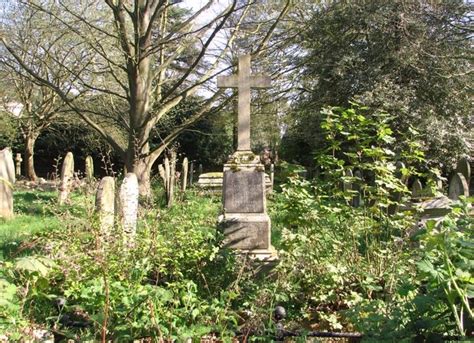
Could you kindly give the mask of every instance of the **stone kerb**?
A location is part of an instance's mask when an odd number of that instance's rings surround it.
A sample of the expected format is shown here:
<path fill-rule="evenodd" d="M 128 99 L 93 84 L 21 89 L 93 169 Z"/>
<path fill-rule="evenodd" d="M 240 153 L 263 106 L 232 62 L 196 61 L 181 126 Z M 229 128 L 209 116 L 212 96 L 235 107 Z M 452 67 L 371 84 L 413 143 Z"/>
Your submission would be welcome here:
<path fill-rule="evenodd" d="M 68 152 L 65 157 L 62 166 L 60 180 L 59 192 L 59 196 L 58 200 L 60 205 L 65 204 L 68 200 L 70 191 L 72 187 L 74 175 L 74 158 L 72 152 Z"/>
<path fill-rule="evenodd" d="M 138 180 L 136 174 L 132 173 L 127 173 L 122 183 L 119 196 L 120 198 L 120 214 L 123 232 L 124 234 L 124 242 L 126 246 L 130 246 L 134 244 L 134 238 L 136 234 L 136 230 L 138 213 L 139 189 Z"/>
<path fill-rule="evenodd" d="M 0 217 L 8 219 L 13 217 L 13 189 L 15 181 L 15 165 L 13 160 L 13 156 L 10 148 L 6 148 L 0 151 Z"/>

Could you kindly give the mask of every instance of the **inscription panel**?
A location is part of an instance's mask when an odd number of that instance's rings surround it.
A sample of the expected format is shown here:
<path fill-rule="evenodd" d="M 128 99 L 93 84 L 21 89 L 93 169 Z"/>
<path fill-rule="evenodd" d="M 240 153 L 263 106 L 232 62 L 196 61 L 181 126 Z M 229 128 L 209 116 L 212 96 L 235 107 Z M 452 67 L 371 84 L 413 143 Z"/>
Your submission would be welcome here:
<path fill-rule="evenodd" d="M 258 249 L 268 249 L 270 246 L 270 225 L 269 221 L 234 221 L 236 222 L 228 221 L 224 226 L 225 241 L 224 242 L 226 247 L 237 249 L 249 250 Z"/>
<path fill-rule="evenodd" d="M 265 213 L 265 199 L 264 176 L 264 172 L 252 171 L 239 171 L 235 172 L 230 170 L 224 172 L 224 189 L 223 193 L 224 201 L 224 206 L 226 213 Z"/>

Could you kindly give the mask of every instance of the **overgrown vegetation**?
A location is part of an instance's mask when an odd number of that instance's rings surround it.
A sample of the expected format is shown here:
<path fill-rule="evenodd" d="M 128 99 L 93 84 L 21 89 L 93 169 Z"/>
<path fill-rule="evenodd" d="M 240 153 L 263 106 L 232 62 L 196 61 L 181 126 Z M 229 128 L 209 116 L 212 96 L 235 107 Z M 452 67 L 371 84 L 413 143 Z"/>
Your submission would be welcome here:
<path fill-rule="evenodd" d="M 409 164 L 423 160 L 415 136 L 406 142 L 404 153 L 394 154 L 390 149 L 394 134 L 389 127 L 390 116 L 384 113 L 372 114 L 356 104 L 350 109 L 328 108 L 323 111 L 322 129 L 331 144 L 315 156 L 321 168 L 319 177 L 310 182 L 298 176 L 298 170 L 288 169 L 288 181 L 270 199 L 274 244 L 279 250 L 279 263 L 268 273 L 257 273 L 254 264 L 222 247 L 222 238 L 215 225 L 220 209 L 220 198 L 192 190 L 179 196 L 175 207 L 163 209 L 158 203 L 142 208 L 137 238 L 133 248 L 124 247 L 118 225 L 108 241 L 99 233 L 94 217 L 91 198 L 84 195 L 75 198 L 72 206 L 56 209 L 50 203 L 54 193 L 17 192 L 17 224 L 27 216 L 37 223 L 37 234 L 23 237 L 18 249 L 12 249 L 5 238 L 0 287 L 0 327 L 12 339 L 28 336 L 28 328 L 49 328 L 58 338 L 130 340 L 149 337 L 180 340 L 216 334 L 225 342 L 237 335 L 266 339 L 273 329 L 272 312 L 277 303 L 289 310 L 285 327 L 289 329 L 360 331 L 366 341 L 434 341 L 446 336 L 463 336 L 470 332 L 473 320 L 471 305 L 474 287 L 472 274 L 474 223 L 466 201 L 459 203 L 440 224 L 430 220 L 423 229 L 417 226 L 417 210 L 392 212 L 393 208 L 403 200 L 407 190 L 399 176 L 415 173 Z M 407 167 L 399 171 L 394 167 L 397 158 L 407 160 Z M 364 195 L 359 207 L 353 206 L 357 188 Z M 348 175 L 347 169 L 359 170 L 361 174 Z M 8 230 L 10 223 L 2 223 L 1 230 Z M 369 175 L 363 181 L 358 175 Z"/>

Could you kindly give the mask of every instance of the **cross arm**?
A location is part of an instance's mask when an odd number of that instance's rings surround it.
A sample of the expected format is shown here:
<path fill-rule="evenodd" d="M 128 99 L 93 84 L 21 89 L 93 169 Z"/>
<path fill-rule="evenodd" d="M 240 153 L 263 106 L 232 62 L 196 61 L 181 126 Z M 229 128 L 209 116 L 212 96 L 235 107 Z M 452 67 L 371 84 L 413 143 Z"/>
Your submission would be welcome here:
<path fill-rule="evenodd" d="M 270 88 L 271 86 L 271 78 L 268 76 L 257 74 L 251 76 L 251 87 L 254 88 Z"/>
<path fill-rule="evenodd" d="M 218 76 L 217 79 L 217 87 L 222 88 L 234 88 L 238 87 L 238 76 L 236 75 L 231 75 L 229 76 Z"/>

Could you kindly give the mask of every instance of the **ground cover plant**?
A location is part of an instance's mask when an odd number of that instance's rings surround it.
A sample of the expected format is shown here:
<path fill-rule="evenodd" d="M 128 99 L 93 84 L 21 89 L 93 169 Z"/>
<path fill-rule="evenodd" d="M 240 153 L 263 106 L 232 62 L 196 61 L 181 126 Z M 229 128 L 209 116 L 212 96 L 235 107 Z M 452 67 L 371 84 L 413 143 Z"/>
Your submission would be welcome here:
<path fill-rule="evenodd" d="M 441 223 L 429 222 L 421 229 L 415 224 L 419 216 L 416 210 L 392 212 L 408 192 L 395 166 L 397 157 L 409 162 L 401 173 L 407 175 L 416 173 L 409 163 L 422 163 L 415 132 L 411 132 L 402 155 L 394 155 L 390 149 L 393 138 L 388 125 L 391 117 L 385 113 L 368 115 L 363 107 L 354 104 L 350 109 L 326 108 L 322 127 L 331 146 L 314 154 L 321 168 L 319 177 L 309 181 L 301 177 L 297 166 L 285 166 L 286 181 L 268 199 L 269 212 L 272 219 L 273 243 L 279 252 L 279 262 L 270 272 L 258 273 L 248 259 L 224 248 L 216 220 L 221 211 L 221 197 L 195 189 L 177 195 L 174 207 L 166 207 L 161 185 L 155 185 L 155 202 L 145 201 L 140 209 L 138 233 L 133 247 L 124 246 L 118 224 L 108 239 L 101 235 L 94 212 L 93 196 L 85 192 L 76 192 L 71 204 L 56 207 L 57 194 L 32 191 L 16 192 L 16 219 L 1 223 L 3 253 L 0 276 L 0 330 L 13 341 L 30 336 L 33 328 L 51 330 L 57 339 L 130 341 L 134 339 L 177 340 L 215 335 L 225 342 L 235 338 L 268 341 L 274 332 L 273 311 L 276 305 L 283 305 L 288 312 L 284 328 L 298 330 L 357 331 L 363 333 L 365 342 L 378 342 L 398 340 L 404 342 L 442 340 L 444 335 L 464 336 L 471 331 L 473 285 L 472 272 L 474 227 L 466 198 Z M 362 171 L 370 178 L 364 181 L 347 173 L 348 167 Z M 363 198 L 359 207 L 353 206 L 356 186 L 360 188 Z M 31 223 L 29 229 L 20 229 L 23 222 Z"/>

